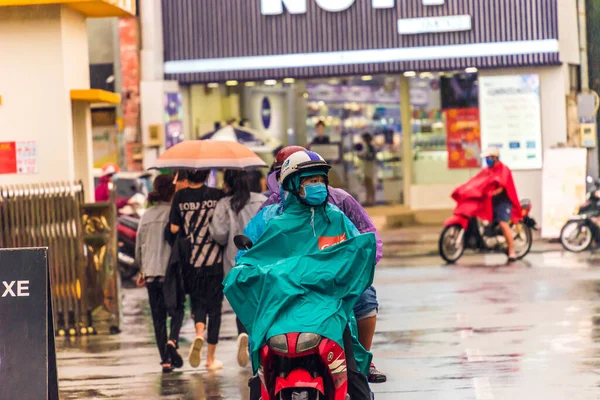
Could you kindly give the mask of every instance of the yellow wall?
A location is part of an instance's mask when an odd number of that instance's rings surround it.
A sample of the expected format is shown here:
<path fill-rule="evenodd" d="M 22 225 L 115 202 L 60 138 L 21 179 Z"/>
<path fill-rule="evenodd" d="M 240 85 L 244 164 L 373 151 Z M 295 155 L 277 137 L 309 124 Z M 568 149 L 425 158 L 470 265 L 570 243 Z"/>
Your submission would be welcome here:
<path fill-rule="evenodd" d="M 235 94 L 227 96 L 225 87 L 221 86 L 219 88 L 206 90 L 204 85 L 194 85 L 190 87 L 190 102 L 191 112 L 185 115 L 191 115 L 192 120 L 191 129 L 191 134 L 193 138 L 197 135 L 202 135 L 214 130 L 214 122 L 224 122 L 230 119 L 240 120 L 240 102 L 239 95 Z"/>

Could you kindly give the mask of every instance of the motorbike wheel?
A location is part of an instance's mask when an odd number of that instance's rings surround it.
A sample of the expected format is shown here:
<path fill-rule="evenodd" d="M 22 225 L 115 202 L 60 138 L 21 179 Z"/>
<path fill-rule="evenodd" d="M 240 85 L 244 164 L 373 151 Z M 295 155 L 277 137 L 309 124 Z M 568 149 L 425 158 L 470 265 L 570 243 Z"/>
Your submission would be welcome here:
<path fill-rule="evenodd" d="M 459 225 L 452 225 L 445 227 L 440 236 L 438 245 L 440 256 L 449 264 L 454 264 L 463 254 L 465 249 L 464 234 L 464 229 Z"/>
<path fill-rule="evenodd" d="M 532 246 L 533 240 L 531 228 L 522 222 L 518 224 L 520 227 L 519 233 L 515 233 L 514 242 L 516 257 L 517 261 L 523 258 L 530 252 Z"/>
<path fill-rule="evenodd" d="M 579 221 L 572 220 L 567 222 L 562 228 L 560 238 L 561 244 L 565 250 L 576 253 L 581 252 L 589 248 L 593 240 L 593 233 L 588 225 Z"/>

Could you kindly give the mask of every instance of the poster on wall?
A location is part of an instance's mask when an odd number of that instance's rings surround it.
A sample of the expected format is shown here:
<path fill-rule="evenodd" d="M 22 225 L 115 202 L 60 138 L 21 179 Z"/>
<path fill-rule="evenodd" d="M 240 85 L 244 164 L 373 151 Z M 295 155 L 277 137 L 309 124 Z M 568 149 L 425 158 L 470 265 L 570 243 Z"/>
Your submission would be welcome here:
<path fill-rule="evenodd" d="M 167 149 L 179 143 L 183 140 L 183 116 L 182 97 L 181 93 L 165 93 L 165 100 L 164 112 L 165 124 L 165 147 Z"/>
<path fill-rule="evenodd" d="M 585 201 L 586 192 L 587 150 L 580 148 L 559 148 L 555 149 L 547 149 L 544 153 L 545 165 L 542 176 L 542 237 L 552 239 L 560 237 L 560 233 L 563 226 L 572 215 L 575 208 Z"/>
<path fill-rule="evenodd" d="M 35 141 L 18 141 L 16 142 L 0 142 L 0 174 L 35 174 L 39 172 L 38 167 L 38 163 L 37 146 Z"/>
<path fill-rule="evenodd" d="M 478 108 L 462 108 L 458 109 L 451 109 L 445 110 L 447 133 L 448 169 L 476 168 L 481 166 L 480 156 L 481 150 L 480 131 L 479 112 Z"/>
<path fill-rule="evenodd" d="M 539 76 L 534 74 L 526 75 L 493 76 L 479 77 L 480 97 L 481 142 L 483 149 L 491 146 L 499 148 L 502 161 L 514 170 L 542 169 L 542 144 L 541 121 L 540 90 Z"/>
<path fill-rule="evenodd" d="M 117 127 L 115 126 L 97 126 L 92 128 L 93 148 L 93 162 L 94 168 L 101 168 L 108 163 L 112 163 L 119 164 L 119 149 Z"/>

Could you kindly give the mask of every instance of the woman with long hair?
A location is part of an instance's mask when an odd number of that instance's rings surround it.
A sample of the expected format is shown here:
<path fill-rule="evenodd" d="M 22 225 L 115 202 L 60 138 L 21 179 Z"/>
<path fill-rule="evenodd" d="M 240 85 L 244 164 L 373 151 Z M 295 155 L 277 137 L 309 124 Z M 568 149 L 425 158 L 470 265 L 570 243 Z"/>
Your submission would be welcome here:
<path fill-rule="evenodd" d="M 262 194 L 252 192 L 249 184 L 248 173 L 244 171 L 232 170 L 227 170 L 224 175 L 224 185 L 228 195 L 220 200 L 217 205 L 209 229 L 212 236 L 215 241 L 225 246 L 224 263 L 224 270 L 225 276 L 235 265 L 235 260 L 237 249 L 233 241 L 234 237 L 243 233 L 244 229 L 248 223 L 256 214 L 260 207 L 267 198 Z M 243 367 L 249 363 L 248 345 L 248 335 L 240 320 L 236 318 L 238 333 L 238 364 Z"/>
<path fill-rule="evenodd" d="M 173 175 L 158 175 L 154 181 L 154 189 L 148 196 L 148 203 L 149 207 L 143 215 L 139 223 L 136 240 L 136 260 L 140 266 L 140 275 L 137 282 L 138 286 L 147 286 L 156 339 L 161 361 L 163 372 L 170 372 L 175 368 L 183 367 L 183 361 L 177 350 L 178 346 L 179 333 L 183 322 L 184 312 L 183 303 L 175 309 L 167 309 L 163 290 L 170 256 L 171 248 L 164 236 L 164 230 L 168 223 L 172 200 L 175 190 L 173 183 Z M 171 316 L 171 326 L 170 333 L 167 337 L 167 316 Z"/>

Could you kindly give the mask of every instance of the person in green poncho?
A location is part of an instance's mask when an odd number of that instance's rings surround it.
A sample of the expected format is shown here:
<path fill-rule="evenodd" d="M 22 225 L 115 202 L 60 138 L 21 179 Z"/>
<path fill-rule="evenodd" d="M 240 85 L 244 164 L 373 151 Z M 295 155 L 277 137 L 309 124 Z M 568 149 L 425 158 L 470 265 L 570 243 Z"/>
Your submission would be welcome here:
<path fill-rule="evenodd" d="M 366 378 L 372 356 L 361 346 L 356 337 L 356 323 L 353 313 L 353 306 L 363 292 L 373 281 L 376 252 L 376 239 L 372 233 L 361 234 L 340 209 L 328 203 L 327 173 L 330 167 L 318 154 L 310 151 L 302 151 L 292 155 L 282 164 L 281 181 L 283 204 L 266 207 L 249 223 L 244 232 L 254 243 L 249 251 L 239 251 L 236 264 L 224 281 L 224 292 L 236 314 L 250 335 L 251 355 L 254 372 L 259 368 L 258 350 L 273 336 L 298 331 L 316 333 L 335 341 L 345 349 L 348 369 L 348 393 L 353 400 L 372 399 Z"/>

